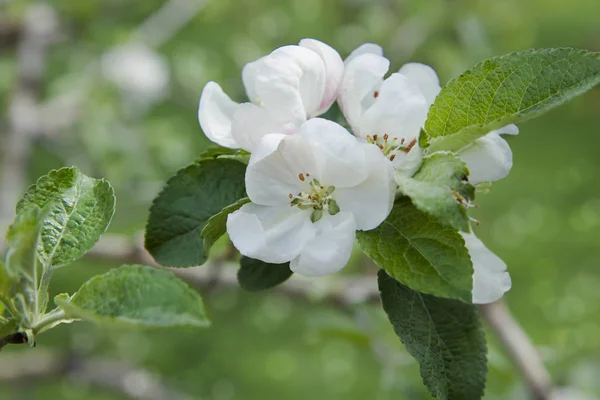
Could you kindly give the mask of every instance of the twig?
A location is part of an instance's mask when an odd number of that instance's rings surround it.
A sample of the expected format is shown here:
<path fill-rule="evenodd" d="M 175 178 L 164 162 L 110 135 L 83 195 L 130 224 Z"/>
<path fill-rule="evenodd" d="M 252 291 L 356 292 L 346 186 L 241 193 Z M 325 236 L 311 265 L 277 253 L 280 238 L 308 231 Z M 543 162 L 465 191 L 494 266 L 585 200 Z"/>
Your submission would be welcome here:
<path fill-rule="evenodd" d="M 30 385 L 32 380 L 45 379 L 64 376 L 80 384 L 90 385 L 106 389 L 118 390 L 129 398 L 137 400 L 191 400 L 191 397 L 174 390 L 166 385 L 160 377 L 143 370 L 132 368 L 117 360 L 101 359 L 93 359 L 75 355 L 63 356 L 45 351 L 37 350 L 33 352 L 3 354 L 0 360 L 0 381 L 19 382 L 24 382 Z"/>
<path fill-rule="evenodd" d="M 498 337 L 508 355 L 519 369 L 530 392 L 535 400 L 549 400 L 553 390 L 551 378 L 531 340 L 514 319 L 503 301 L 480 306 L 479 310 L 490 328 Z M 345 308 L 350 305 L 379 301 L 379 294 L 375 277 L 349 277 L 321 278 L 313 280 L 294 275 L 291 279 L 278 286 L 275 290 L 283 294 L 296 298 L 322 300 Z M 144 248 L 140 241 L 133 241 L 124 237 L 109 236 L 100 241 L 89 255 L 119 262 L 132 262 L 158 266 Z M 182 269 L 171 269 L 175 274 L 197 288 L 206 288 L 214 286 L 238 288 L 236 273 L 237 264 L 231 262 L 221 267 L 217 281 L 207 266 Z"/>
<path fill-rule="evenodd" d="M 553 387 L 550 374 L 546 369 L 540 356 L 530 339 L 513 317 L 504 302 L 501 300 L 496 302 L 480 306 L 480 311 L 483 317 L 489 326 L 494 332 L 502 344 L 507 353 L 519 370 L 533 398 L 537 400 L 547 400 L 551 398 Z"/>

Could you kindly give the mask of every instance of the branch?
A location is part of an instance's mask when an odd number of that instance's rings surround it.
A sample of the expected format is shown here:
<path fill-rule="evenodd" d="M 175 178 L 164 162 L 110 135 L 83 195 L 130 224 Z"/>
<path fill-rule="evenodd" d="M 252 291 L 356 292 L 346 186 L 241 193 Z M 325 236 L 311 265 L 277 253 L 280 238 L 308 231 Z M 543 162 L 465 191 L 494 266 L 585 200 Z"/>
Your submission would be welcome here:
<path fill-rule="evenodd" d="M 531 340 L 515 320 L 503 301 L 479 306 L 479 310 L 490 328 L 499 339 L 507 354 L 518 368 L 533 398 L 540 400 L 549 400 L 553 390 L 550 374 L 545 368 L 540 356 Z M 332 277 L 313 280 L 296 275 L 274 289 L 278 292 L 296 298 L 321 300 L 343 307 L 366 302 L 379 302 L 379 294 L 375 277 Z M 215 289 L 216 287 L 239 288 L 236 277 L 237 263 L 216 261 L 217 265 L 187 268 L 171 269 L 175 274 L 193 286 L 200 289 Z M 108 236 L 99 242 L 89 255 L 122 263 L 136 263 L 159 266 L 146 251 L 141 241 L 117 236 Z"/>
<path fill-rule="evenodd" d="M 137 400 L 190 400 L 192 398 L 167 386 L 159 376 L 128 366 L 117 360 L 101 359 L 92 359 L 75 355 L 60 356 L 51 352 L 36 350 L 35 352 L 3 354 L 0 364 L 0 381 L 21 382 L 31 386 L 31 380 L 48 379 L 59 377 L 66 377 L 80 384 L 90 385 L 106 389 L 118 390 L 129 398 Z"/>
<path fill-rule="evenodd" d="M 490 328 L 492 329 L 513 362 L 519 370 L 533 398 L 537 400 L 546 400 L 551 398 L 553 388 L 550 374 L 546 369 L 540 356 L 531 340 L 513 317 L 503 301 L 496 302 L 479 306 L 480 312 Z"/>
<path fill-rule="evenodd" d="M 348 306 L 372 301 L 379 302 L 379 294 L 375 276 L 349 277 L 325 277 L 317 279 L 306 278 L 296 274 L 289 280 L 278 286 L 274 290 L 291 297 L 300 299 L 325 301 L 338 306 Z M 169 268 L 175 275 L 184 280 L 197 289 L 204 289 L 213 290 L 221 288 L 232 288 L 239 289 L 237 274 L 238 264 L 233 262 L 221 259 L 215 259 L 202 266 L 187 268 Z M 160 267 L 145 250 L 141 240 L 132 240 L 126 237 L 105 235 L 88 254 L 88 256 L 120 263 L 135 263 Z"/>

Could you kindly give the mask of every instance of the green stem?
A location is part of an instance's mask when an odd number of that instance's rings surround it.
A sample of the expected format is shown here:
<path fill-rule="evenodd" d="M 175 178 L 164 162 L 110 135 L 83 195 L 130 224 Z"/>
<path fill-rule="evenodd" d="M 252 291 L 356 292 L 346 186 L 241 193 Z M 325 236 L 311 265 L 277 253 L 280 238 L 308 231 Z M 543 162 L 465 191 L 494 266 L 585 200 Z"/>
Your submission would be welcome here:
<path fill-rule="evenodd" d="M 36 323 L 32 329 L 33 333 L 36 334 L 40 333 L 46 330 L 51 328 L 61 322 L 67 320 L 66 315 L 64 311 L 58 308 L 45 315 L 39 320 Z"/>
<path fill-rule="evenodd" d="M 48 266 L 44 266 L 43 269 L 36 296 L 37 300 L 37 306 L 36 311 L 37 315 L 43 315 L 46 310 L 48 302 L 48 291 L 51 275 L 52 269 Z"/>

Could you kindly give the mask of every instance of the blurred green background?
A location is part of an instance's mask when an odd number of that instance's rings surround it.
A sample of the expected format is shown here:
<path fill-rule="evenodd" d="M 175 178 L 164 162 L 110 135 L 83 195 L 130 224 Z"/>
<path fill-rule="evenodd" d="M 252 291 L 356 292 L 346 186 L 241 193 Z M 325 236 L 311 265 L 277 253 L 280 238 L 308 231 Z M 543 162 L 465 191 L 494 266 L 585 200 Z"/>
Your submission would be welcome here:
<path fill-rule="evenodd" d="M 59 34 L 48 52 L 48 65 L 39 100 L 50 111 L 43 114 L 41 125 L 49 131 L 34 138 L 27 168 L 27 185 L 50 169 L 75 164 L 89 175 L 108 178 L 115 186 L 119 206 L 109 233 L 134 235 L 143 230 L 149 204 L 169 175 L 192 161 L 208 144 L 197 123 L 197 104 L 204 83 L 217 80 L 236 101 L 245 101 L 240 75 L 242 66 L 279 46 L 311 36 L 331 44 L 344 56 L 366 41 L 382 44 L 394 70 L 409 60 L 432 64 L 444 82 L 482 59 L 533 47 L 573 46 L 600 52 L 600 2 L 593 0 L 464 1 L 436 0 L 57 0 L 48 3 L 59 16 Z M 45 351 L 114 360 L 150 372 L 192 399 L 232 400 L 285 399 L 428 399 L 416 365 L 404 351 L 378 307 L 363 305 L 348 313 L 318 301 L 296 301 L 273 293 L 249 294 L 225 288 L 204 296 L 214 325 L 208 330 L 142 332 L 101 328 L 83 323 L 61 326 L 40 337 L 37 349 L 13 346 L 0 353 L 0 368 L 11 368 L 12 358 Z M 474 216 L 482 222 L 476 233 L 508 264 L 514 286 L 505 298 L 516 317 L 537 344 L 557 385 L 573 387 L 593 399 L 600 395 L 600 187 L 596 182 L 600 174 L 600 89 L 595 90 L 537 120 L 521 125 L 521 135 L 508 138 L 515 156 L 511 176 L 494 184 L 490 194 L 479 196 Z M 133 399 L 148 381 L 136 374 L 124 377 L 126 391 L 85 385 L 72 375 L 58 374 L 45 379 L 5 380 L 0 386 L 0 399 Z M 490 336 L 487 399 L 527 399 L 525 385 L 501 349 Z M 55 274 L 54 292 L 73 292 L 88 277 L 117 265 L 88 258 Z M 0 52 L 0 102 L 8 110 L 18 77 L 16 44 L 4 40 Z M 34 2 L 9 0 L 2 3 L 2 31 L 20 23 Z M 360 256 L 343 273 L 373 273 Z M 4 144 L 6 129 L 0 135 L 0 146 Z"/>

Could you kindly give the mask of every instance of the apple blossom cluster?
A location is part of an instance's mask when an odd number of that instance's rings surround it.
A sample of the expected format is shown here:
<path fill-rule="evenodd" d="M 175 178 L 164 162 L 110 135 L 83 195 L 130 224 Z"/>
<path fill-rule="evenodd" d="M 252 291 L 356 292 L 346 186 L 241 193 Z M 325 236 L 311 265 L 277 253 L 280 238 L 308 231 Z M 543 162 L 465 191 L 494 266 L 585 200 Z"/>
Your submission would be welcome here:
<path fill-rule="evenodd" d="M 314 39 L 304 39 L 297 45 L 284 46 L 243 67 L 242 78 L 249 102 L 237 104 L 214 82 L 207 83 L 202 92 L 198 114 L 200 125 L 208 138 L 221 146 L 248 151 L 251 155 L 244 180 L 250 202 L 228 216 L 227 231 L 234 245 L 243 255 L 270 263 L 289 263 L 291 271 L 307 276 L 319 276 L 339 271 L 349 262 L 357 230 L 372 230 L 384 221 L 392 209 L 397 192 L 396 176 L 413 176 L 422 164 L 423 156 L 418 139 L 429 109 L 440 89 L 439 77 L 431 67 L 418 63 L 406 64 L 386 78 L 390 65 L 380 46 L 368 43 L 357 48 L 344 61 L 332 47 Z M 512 152 L 500 134 L 518 134 L 517 126 L 509 125 L 477 140 L 457 153 L 465 162 L 470 172 L 469 180 L 473 184 L 501 179 L 507 175 L 512 165 Z M 497 300 L 511 287 L 511 281 L 504 262 L 484 246 L 474 234 L 461 232 L 473 262 L 473 303 L 486 303 Z M 352 132 L 335 122 L 320 118 L 336 100 Z"/>

